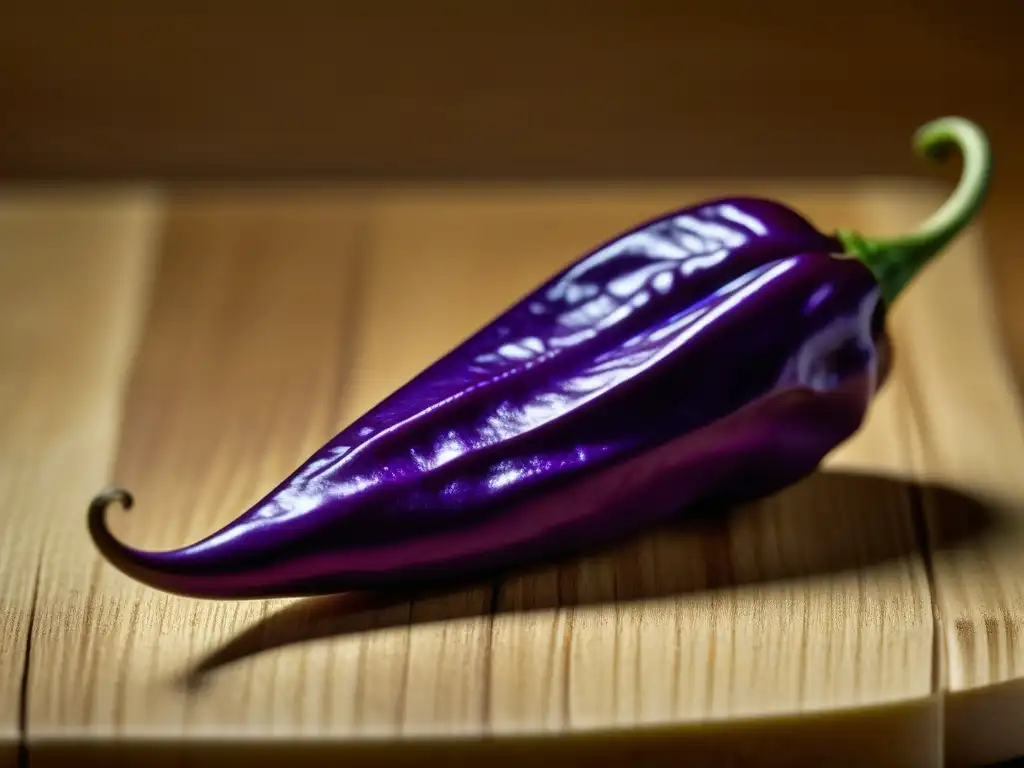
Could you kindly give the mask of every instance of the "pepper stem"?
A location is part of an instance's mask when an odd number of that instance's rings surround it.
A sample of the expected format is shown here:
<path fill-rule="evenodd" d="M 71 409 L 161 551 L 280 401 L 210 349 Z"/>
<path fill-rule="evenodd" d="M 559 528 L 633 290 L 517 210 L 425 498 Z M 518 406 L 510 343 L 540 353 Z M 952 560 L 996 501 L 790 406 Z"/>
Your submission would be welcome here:
<path fill-rule="evenodd" d="M 889 239 L 871 239 L 849 230 L 839 230 L 835 234 L 848 253 L 860 259 L 875 275 L 886 303 L 890 304 L 932 258 L 942 251 L 975 216 L 987 194 L 991 169 L 991 154 L 988 140 L 982 129 L 969 120 L 959 117 L 943 117 L 922 125 L 915 134 L 913 144 L 918 153 L 930 160 L 940 161 L 946 158 L 953 147 L 959 147 L 963 160 L 963 169 L 957 186 L 948 200 L 912 234 Z"/>

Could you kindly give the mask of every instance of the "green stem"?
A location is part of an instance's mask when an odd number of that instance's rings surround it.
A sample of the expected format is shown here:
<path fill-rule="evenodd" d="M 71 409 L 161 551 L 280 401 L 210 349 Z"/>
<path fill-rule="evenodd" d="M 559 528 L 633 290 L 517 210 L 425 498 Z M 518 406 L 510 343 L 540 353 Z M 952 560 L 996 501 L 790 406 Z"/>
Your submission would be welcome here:
<path fill-rule="evenodd" d="M 991 154 L 987 137 L 975 123 L 960 117 L 942 117 L 920 127 L 914 137 L 914 148 L 927 159 L 944 160 L 953 147 L 958 147 L 963 157 L 963 170 L 958 184 L 950 199 L 913 233 L 890 239 L 868 239 L 853 231 L 841 230 L 835 234 L 848 253 L 862 260 L 875 275 L 886 303 L 891 304 L 897 296 L 932 258 L 942 251 L 973 218 L 980 208 L 987 194 L 991 169 Z"/>

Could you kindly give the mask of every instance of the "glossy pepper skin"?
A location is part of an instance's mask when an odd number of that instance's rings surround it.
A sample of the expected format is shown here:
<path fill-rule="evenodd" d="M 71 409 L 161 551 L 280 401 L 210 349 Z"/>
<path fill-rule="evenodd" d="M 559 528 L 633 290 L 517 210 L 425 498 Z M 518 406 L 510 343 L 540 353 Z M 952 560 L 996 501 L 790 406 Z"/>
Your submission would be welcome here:
<path fill-rule="evenodd" d="M 942 118 L 919 129 L 917 146 L 931 155 L 959 145 L 965 158 L 963 175 L 955 194 L 917 234 L 890 241 L 869 241 L 855 233 L 823 234 L 797 213 L 777 202 L 748 198 L 714 200 L 661 216 L 608 241 L 549 279 L 338 434 L 268 494 L 226 527 L 197 543 L 169 552 L 144 552 L 117 542 L 105 525 L 105 507 L 115 500 L 130 508 L 132 495 L 116 487 L 100 493 L 89 507 L 89 530 L 101 554 L 127 575 L 167 592 L 206 598 L 266 598 L 415 585 L 477 576 L 598 547 L 708 505 L 729 505 L 766 496 L 811 474 L 825 456 L 859 429 L 887 370 L 886 310 L 906 284 L 974 216 L 986 194 L 990 162 L 987 140 L 978 128 L 962 118 Z"/>

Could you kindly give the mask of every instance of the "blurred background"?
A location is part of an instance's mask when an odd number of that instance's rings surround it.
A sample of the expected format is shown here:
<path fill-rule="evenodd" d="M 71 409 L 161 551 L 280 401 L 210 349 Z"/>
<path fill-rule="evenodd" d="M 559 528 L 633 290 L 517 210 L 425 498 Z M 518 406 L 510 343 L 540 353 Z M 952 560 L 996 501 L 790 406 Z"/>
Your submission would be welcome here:
<path fill-rule="evenodd" d="M 345 4 L 321 0 L 128 3 L 99 0 L 83 3 L 7 3 L 0 31 L 0 174 L 6 177 L 214 179 L 323 178 L 637 178 L 721 175 L 833 175 L 920 172 L 901 141 L 918 123 L 942 113 L 961 112 L 985 124 L 1000 149 L 1000 174 L 1016 173 L 1023 161 L 1012 143 L 1023 124 L 1021 41 L 1024 6 L 1014 0 L 867 0 L 827 5 L 807 0 L 706 2 L 657 0 L 527 0 L 503 5 L 453 0 Z"/>

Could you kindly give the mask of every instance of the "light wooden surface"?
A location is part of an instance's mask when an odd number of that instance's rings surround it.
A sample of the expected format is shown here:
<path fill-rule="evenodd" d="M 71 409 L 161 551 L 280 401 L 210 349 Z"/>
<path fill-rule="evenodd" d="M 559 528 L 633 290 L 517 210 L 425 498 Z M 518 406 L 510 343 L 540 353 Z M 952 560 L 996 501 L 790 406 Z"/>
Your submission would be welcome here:
<path fill-rule="evenodd" d="M 1024 620 L 1024 414 L 995 328 L 991 281 L 978 259 L 948 258 L 937 263 L 921 281 L 920 292 L 930 298 L 902 316 L 904 335 L 918 342 L 903 349 L 907 385 L 919 446 L 913 461 L 917 476 L 969 489 L 986 503 L 991 519 L 982 534 L 964 543 L 957 534 L 967 509 L 925 491 L 923 496 L 932 562 L 933 594 L 940 623 L 945 685 L 950 694 L 946 716 L 950 760 L 993 761 L 1009 754 L 1024 754 L 1024 726 L 1016 714 L 1024 710 L 1024 644 L 1019 634 Z M 962 250 L 983 251 L 985 233 L 974 231 Z M 1003 292 L 1017 297 L 1006 313 L 1020 316 L 1022 284 Z M 898 228 L 901 223 L 880 207 L 877 221 L 889 219 L 888 228 Z M 926 205 L 918 204 L 917 211 L 926 215 Z"/>
<path fill-rule="evenodd" d="M 605 237 L 660 210 L 734 190 L 786 198 L 826 229 L 842 225 L 879 233 L 909 230 L 941 201 L 945 188 L 897 183 L 733 183 L 626 189 L 400 189 L 177 193 L 163 198 L 148 190 L 94 195 L 10 194 L 0 202 L 0 381 L 4 392 L 0 586 L 5 604 L 0 662 L 0 732 L 13 745 L 24 711 L 26 743 L 36 759 L 156 757 L 152 745 L 185 747 L 190 759 L 224 759 L 209 739 L 251 743 L 298 735 L 288 759 L 350 759 L 416 760 L 394 746 L 436 736 L 435 758 L 516 761 L 538 749 L 566 764 L 648 759 L 756 760 L 758 764 L 819 764 L 838 755 L 865 764 L 938 765 L 945 754 L 966 761 L 1024 753 L 1022 654 L 1015 642 L 1024 572 L 1014 513 L 1024 496 L 1020 407 L 996 337 L 983 270 L 984 232 L 973 228 L 908 293 L 891 318 L 897 347 L 895 372 L 863 429 L 812 478 L 725 521 L 683 526 L 577 561 L 452 593 L 359 611 L 346 598 L 241 603 L 192 601 L 141 588 L 99 560 L 84 530 L 84 507 L 93 491 L 112 479 L 135 490 L 138 507 L 113 521 L 118 535 L 145 547 L 170 547 L 196 539 L 236 515 L 337 430 L 564 262 Z M 476 735 L 516 736 L 506 743 L 462 741 Z M 249 758 L 281 758 L 269 744 Z M 19 684 L 28 659 L 25 702 Z"/>
<path fill-rule="evenodd" d="M 43 626 L 35 622 L 39 586 L 46 583 L 65 599 L 79 588 L 90 566 L 84 551 L 75 568 L 45 557 L 44 547 L 56 543 L 60 552 L 72 553 L 81 516 L 75 513 L 81 498 L 109 476 L 118 438 L 119 416 L 128 351 L 142 305 L 148 250 L 158 231 L 152 194 L 6 195 L 0 198 L 0 492 L 3 498 L 0 526 L 0 743 L 17 744 L 23 707 L 22 690 L 29 641 L 53 642 L 79 653 L 72 636 L 89 625 L 87 617 L 64 615 L 61 625 Z M 62 535 L 71 545 L 59 545 Z M 76 685 L 65 676 L 62 683 Z"/>

